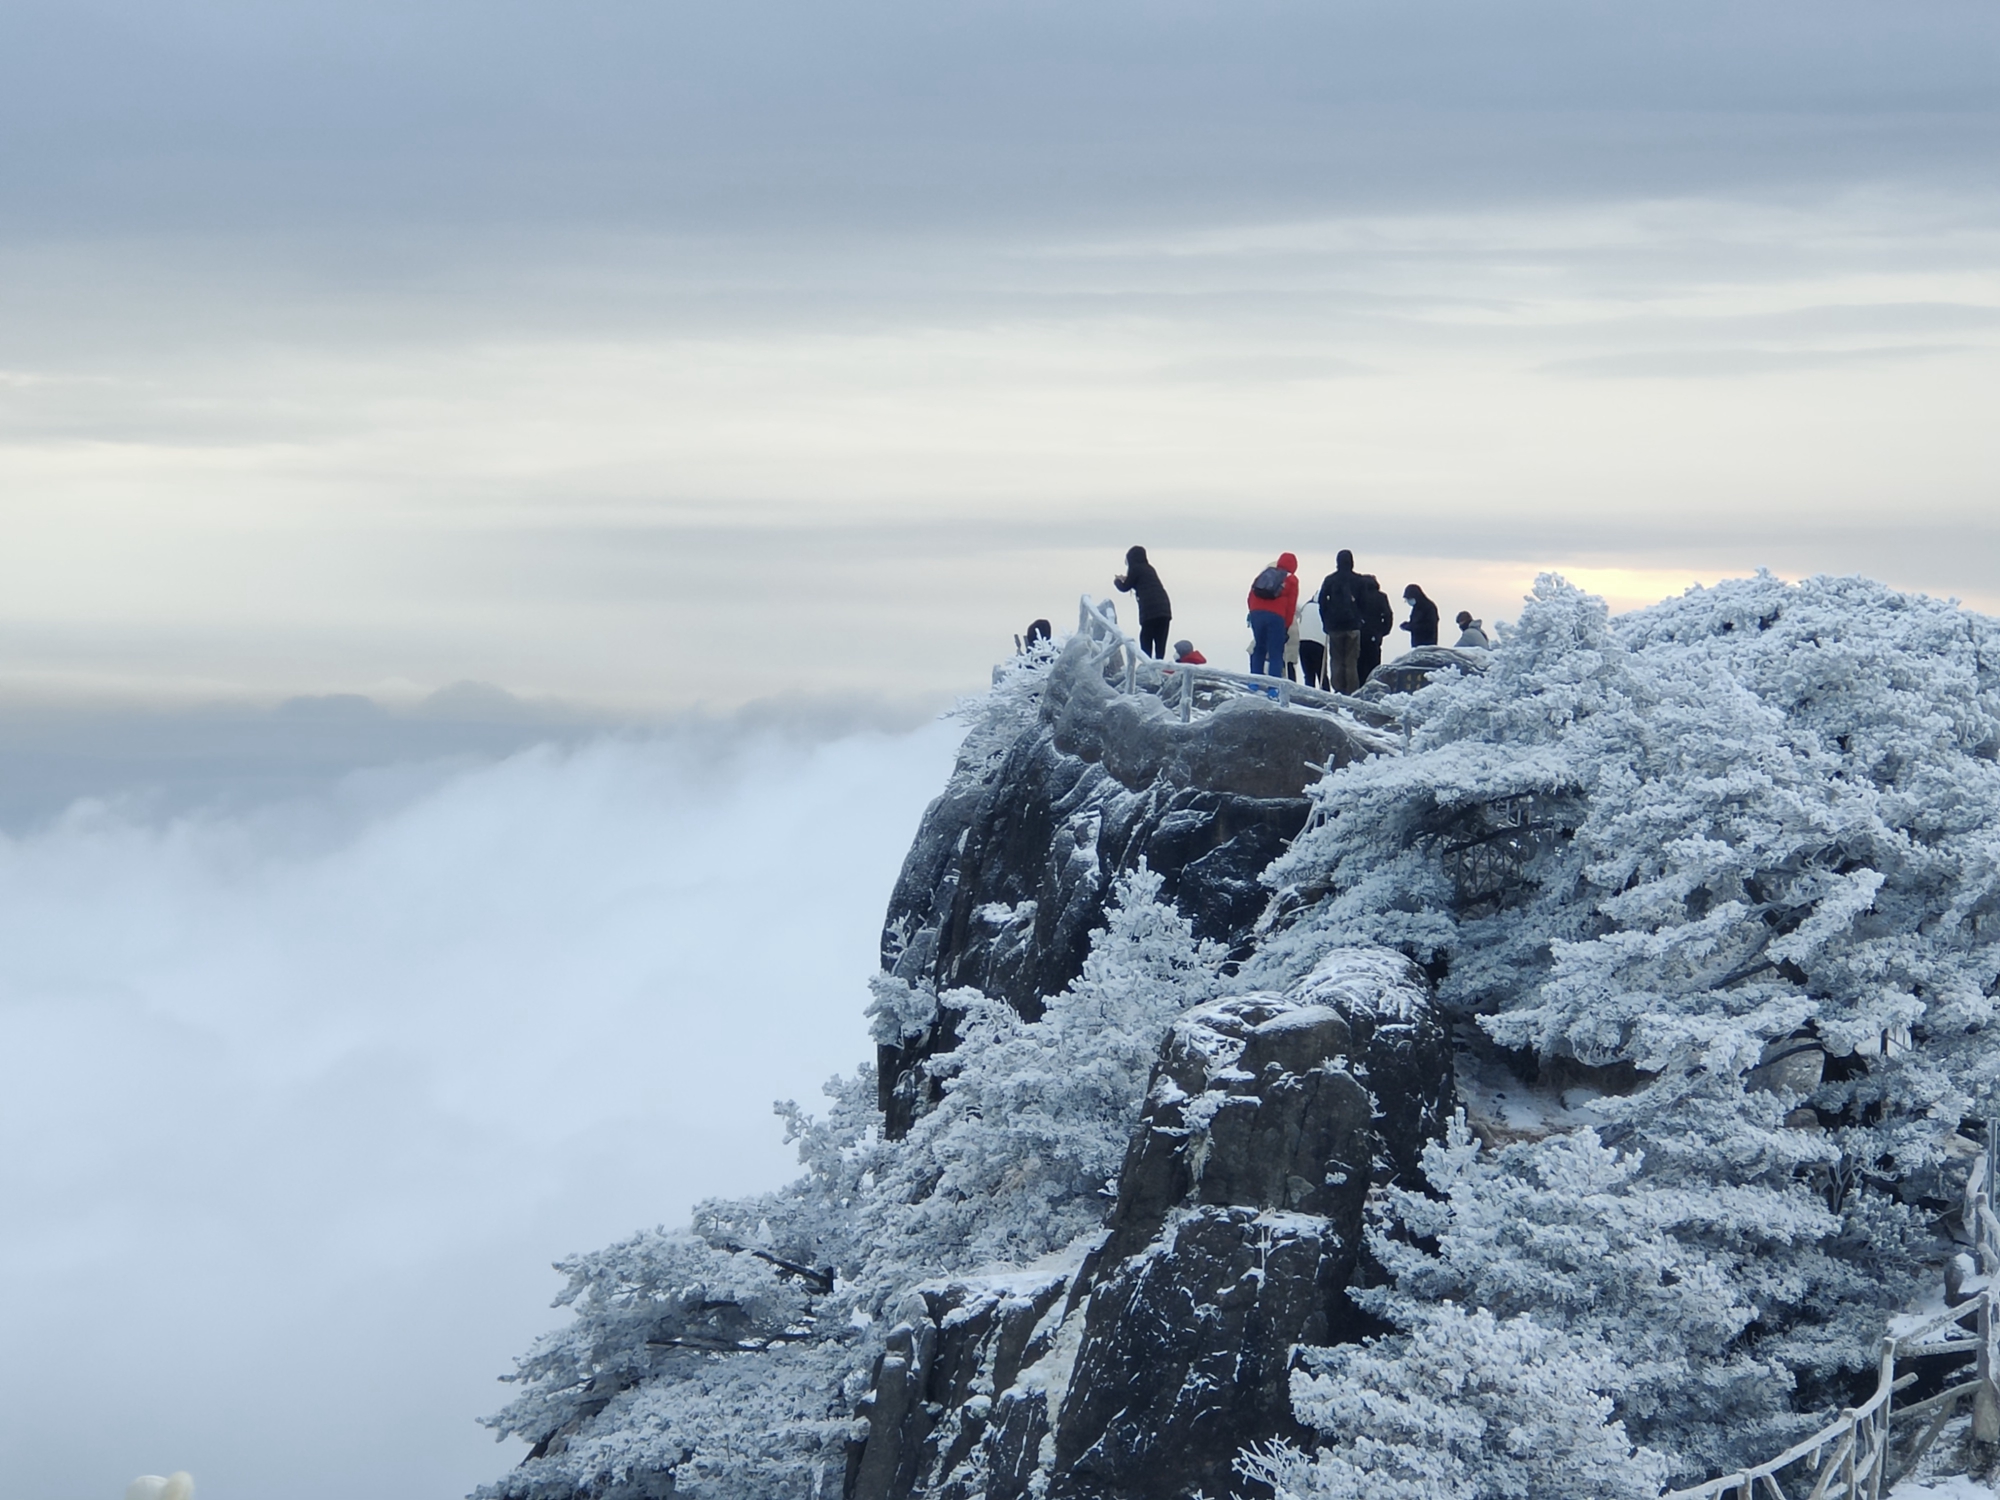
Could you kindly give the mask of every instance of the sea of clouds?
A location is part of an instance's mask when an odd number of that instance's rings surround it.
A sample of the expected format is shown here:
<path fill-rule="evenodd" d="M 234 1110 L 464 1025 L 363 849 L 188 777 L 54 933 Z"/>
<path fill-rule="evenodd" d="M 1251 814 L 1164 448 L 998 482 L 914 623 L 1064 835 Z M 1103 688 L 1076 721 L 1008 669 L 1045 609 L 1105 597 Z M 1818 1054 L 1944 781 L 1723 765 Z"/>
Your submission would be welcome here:
<path fill-rule="evenodd" d="M 192 1470 L 204 1500 L 457 1496 L 519 1459 L 475 1423 L 505 1399 L 497 1378 L 538 1332 L 555 1325 L 553 1259 L 686 1214 L 698 1197 L 777 1184 L 793 1167 L 771 1100 L 817 1100 L 819 1083 L 871 1054 L 861 1013 L 884 903 L 925 801 L 943 785 L 957 733 L 939 722 L 911 731 L 812 736 L 774 726 L 578 736 L 494 755 L 358 767 L 260 801 L 164 798 L 137 784 L 71 802 L 0 837 L 0 1350 L 0 1465 L 11 1493 L 63 1500 L 118 1496 L 134 1473 Z"/>

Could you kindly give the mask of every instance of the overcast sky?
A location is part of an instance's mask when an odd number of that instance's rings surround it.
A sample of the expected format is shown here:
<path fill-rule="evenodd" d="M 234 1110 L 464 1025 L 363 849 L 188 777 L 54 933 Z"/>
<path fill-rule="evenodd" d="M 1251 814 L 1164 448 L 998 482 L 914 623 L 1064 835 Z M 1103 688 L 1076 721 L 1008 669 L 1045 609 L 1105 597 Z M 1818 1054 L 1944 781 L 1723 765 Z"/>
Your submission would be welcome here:
<path fill-rule="evenodd" d="M 1249 571 L 1289 547 L 1315 577 L 1348 544 L 1386 576 L 1503 618 L 1539 567 L 1562 566 L 1625 605 L 1750 567 L 1863 572 L 1999 608 L 2000 16 L 1989 3 L 1868 3 L 896 4 L 132 3 L 11 1 L 0 18 L 0 692 L 180 700 L 346 690 L 410 699 L 464 678 L 633 716 L 809 684 L 840 694 L 936 700 L 969 686 L 1032 615 L 1066 616 L 1138 540 L 1161 562 L 1183 630 L 1232 655 Z"/>

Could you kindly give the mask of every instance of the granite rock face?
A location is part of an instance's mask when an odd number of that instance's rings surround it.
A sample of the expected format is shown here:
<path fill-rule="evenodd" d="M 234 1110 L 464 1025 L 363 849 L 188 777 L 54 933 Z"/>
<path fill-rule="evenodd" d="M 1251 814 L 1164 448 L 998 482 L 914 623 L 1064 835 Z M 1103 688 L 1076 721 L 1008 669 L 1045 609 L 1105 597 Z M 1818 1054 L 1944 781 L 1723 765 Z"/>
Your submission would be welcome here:
<path fill-rule="evenodd" d="M 1021 1372 L 1048 1354 L 1050 1316 L 1071 1289 L 1074 1267 L 1057 1267 L 1043 1274 L 1023 1273 L 992 1281 L 971 1278 L 920 1291 L 920 1305 L 892 1331 L 858 1415 L 868 1434 L 851 1448 L 844 1494 L 852 1500 L 921 1496 L 936 1500 L 998 1499 L 990 1480 L 995 1467 L 1024 1486 L 1037 1461 L 1047 1419 L 1023 1423 Z M 995 1420 L 996 1395 L 1004 1399 L 1000 1421 Z"/>
<path fill-rule="evenodd" d="M 1176 1500 L 1241 1490 L 1231 1464 L 1246 1443 L 1300 1434 L 1289 1413 L 1292 1350 L 1357 1337 L 1368 1324 L 1346 1293 L 1362 1269 L 1363 1202 L 1372 1183 L 1416 1180 L 1422 1146 L 1442 1133 L 1453 1092 L 1451 1048 L 1423 975 L 1395 952 L 1350 948 L 1332 953 L 1288 991 L 1238 994 L 1187 1012 L 1163 1041 L 1102 1236 L 1059 1266 L 922 1288 L 902 1312 L 859 1413 L 845 1500 Z M 953 1009 L 931 999 L 970 985 L 1032 1017 L 1080 971 L 1117 874 L 1146 860 L 1198 934 L 1245 954 L 1272 894 L 1259 877 L 1308 816 L 1305 789 L 1326 769 L 1394 746 L 1356 718 L 1285 710 L 1259 697 L 1224 698 L 1185 724 L 1173 706 L 1179 686 L 1147 663 L 1157 693 L 1125 692 L 1083 642 L 1073 640 L 1016 719 L 969 741 L 949 790 L 929 809 L 889 907 L 882 960 L 900 1030 L 881 1046 L 879 1076 L 888 1131 L 899 1135 L 926 1106 L 919 1062 L 956 1045 Z"/>
<path fill-rule="evenodd" d="M 1379 950 L 1340 950 L 1285 996 L 1252 993 L 1191 1010 L 1168 1034 L 1125 1162 L 1107 1242 L 1080 1273 L 1077 1294 L 1086 1325 L 1058 1424 L 1050 1496 L 1082 1500 L 1165 1500 L 1195 1492 L 1230 1493 L 1232 1460 L 1246 1443 L 1295 1433 L 1287 1386 L 1293 1346 L 1344 1341 L 1363 1331 L 1366 1323 L 1345 1294 L 1360 1264 L 1363 1203 L 1371 1184 L 1412 1172 L 1424 1142 L 1441 1134 L 1452 1096 L 1451 1048 L 1421 975 L 1402 956 Z"/>
<path fill-rule="evenodd" d="M 1412 693 L 1425 684 L 1434 673 L 1453 668 L 1469 673 L 1484 673 L 1491 655 L 1487 650 L 1434 646 L 1414 648 L 1401 656 L 1376 668 L 1357 695 L 1365 700 L 1379 702 L 1394 695 Z"/>
<path fill-rule="evenodd" d="M 1053 1500 L 1179 1500 L 1199 1490 L 1219 1497 L 1241 1487 L 1230 1466 L 1244 1444 L 1297 1432 L 1288 1410 L 1291 1349 L 1355 1337 L 1366 1325 L 1345 1293 L 1359 1266 L 1363 1201 L 1371 1184 L 1410 1172 L 1425 1140 L 1441 1133 L 1452 1092 L 1450 1045 L 1421 975 L 1401 955 L 1369 949 L 1336 951 L 1289 992 L 1239 995 L 1188 1011 L 1163 1042 L 1104 1236 L 1078 1263 L 982 1286 L 963 1282 L 923 1291 L 924 1308 L 893 1335 L 862 1415 L 868 1427 L 850 1462 L 847 1500 L 1012 1500 L 1035 1489 Z"/>
<path fill-rule="evenodd" d="M 1241 947 L 1270 898 L 1258 877 L 1303 825 L 1309 808 L 1304 791 L 1329 764 L 1341 766 L 1384 745 L 1364 727 L 1325 715 L 1288 711 L 1259 697 L 1234 697 L 1185 725 L 1158 695 L 1119 692 L 1078 639 L 1048 671 L 1032 721 L 985 765 L 962 764 L 946 792 L 929 807 L 891 898 L 882 943 L 883 969 L 891 978 L 936 995 L 964 985 L 1005 1000 L 1030 1019 L 1080 972 L 1116 877 L 1143 861 L 1164 878 L 1164 892 L 1191 921 L 1198 937 Z M 916 1033 L 883 1043 L 877 1061 L 890 1132 L 903 1131 L 925 1101 L 915 1095 L 914 1065 L 955 1045 L 949 1010 Z"/>

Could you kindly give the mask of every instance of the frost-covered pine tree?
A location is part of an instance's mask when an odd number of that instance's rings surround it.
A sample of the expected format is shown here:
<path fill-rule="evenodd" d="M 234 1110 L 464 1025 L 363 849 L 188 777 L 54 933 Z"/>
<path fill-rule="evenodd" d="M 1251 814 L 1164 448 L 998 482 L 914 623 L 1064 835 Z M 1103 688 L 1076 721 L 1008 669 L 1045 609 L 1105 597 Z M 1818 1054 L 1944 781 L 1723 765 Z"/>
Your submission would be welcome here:
<path fill-rule="evenodd" d="M 1611 1392 L 1628 1427 L 1668 1455 L 1678 1477 L 1759 1452 L 1787 1426 L 1786 1405 L 1832 1403 L 1841 1369 L 1859 1370 L 1874 1327 L 1920 1269 L 1921 1209 L 1960 1153 L 1955 1134 L 1996 1107 L 1993 1004 L 2000 959 L 2000 639 L 1990 621 L 1856 579 L 1817 579 L 1793 587 L 1763 575 L 1690 594 L 1614 623 L 1599 601 L 1546 577 L 1483 675 L 1434 682 L 1411 700 L 1412 753 L 1341 769 L 1315 790 L 1315 824 L 1271 871 L 1298 915 L 1264 944 L 1264 972 L 1298 973 L 1331 943 L 1367 941 L 1401 947 L 1438 976 L 1440 1000 L 1535 1066 L 1564 1062 L 1625 1072 L 1627 1093 L 1597 1106 L 1605 1142 L 1589 1137 L 1476 1158 L 1463 1141 L 1438 1161 L 1444 1206 L 1396 1201 L 1412 1233 L 1445 1235 L 1433 1265 L 1399 1261 L 1399 1286 L 1412 1297 L 1450 1296 L 1645 1353 L 1657 1373 Z M 1824 1057 L 1824 1079 L 1800 1090 L 1756 1069 L 1785 1050 Z"/>
<path fill-rule="evenodd" d="M 1429 1193 L 1389 1188 L 1371 1206 L 1370 1251 L 1394 1281 L 1356 1296 L 1366 1307 L 1399 1326 L 1420 1323 L 1427 1307 L 1444 1302 L 1487 1310 L 1503 1318 L 1529 1315 L 1615 1376 L 1601 1387 L 1635 1441 L 1657 1448 L 1678 1475 L 1701 1473 L 1790 1441 L 1803 1423 L 1791 1406 L 1795 1369 L 1816 1367 L 1805 1336 L 1750 1338 L 1768 1306 L 1791 1300 L 1812 1305 L 1814 1335 L 1840 1353 L 1869 1346 L 1884 1296 L 1872 1271 L 1837 1253 L 1842 1221 L 1813 1195 L 1755 1183 L 1681 1183 L 1645 1174 L 1642 1154 L 1605 1148 L 1589 1128 L 1487 1152 L 1473 1139 L 1461 1114 L 1423 1157 Z"/>
<path fill-rule="evenodd" d="M 1047 1253 L 1101 1225 L 1161 1040 L 1176 1015 L 1220 993 L 1221 948 L 1195 939 L 1189 921 L 1159 898 L 1162 879 L 1144 866 L 1115 880 L 1105 929 L 1096 936 L 1081 973 L 1031 1024 L 1005 1003 L 962 989 L 944 1000 L 962 1014 L 959 1046 L 925 1064 L 942 1081 L 942 1102 L 917 1121 L 881 1176 L 886 1224 L 896 1237 L 917 1236 L 941 1268 L 964 1269 L 995 1261 L 1026 1262 Z"/>
<path fill-rule="evenodd" d="M 941 1100 L 898 1142 L 883 1138 L 871 1072 L 830 1082 L 831 1110 L 820 1120 L 779 1105 L 806 1172 L 787 1189 L 748 1200 L 704 1202 L 687 1231 L 653 1231 L 563 1265 L 573 1322 L 538 1342 L 513 1375 L 523 1393 L 490 1423 L 535 1445 L 529 1463 L 480 1494 L 496 1500 L 551 1500 L 584 1491 L 616 1500 L 659 1494 L 780 1500 L 829 1494 L 838 1486 L 855 1404 L 900 1304 L 925 1282 L 971 1270 L 1026 1263 L 1100 1228 L 1160 1041 L 1175 1015 L 1218 994 L 1223 954 L 1160 897 L 1161 879 L 1143 867 L 1120 879 L 1081 975 L 1032 1022 L 970 990 L 948 997 L 965 1015 L 958 1048 L 929 1062 L 942 1084 Z"/>
<path fill-rule="evenodd" d="M 1528 1313 L 1506 1318 L 1445 1301 L 1402 1305 L 1399 1334 L 1307 1354 L 1293 1377 L 1293 1409 L 1322 1438 L 1311 1455 L 1288 1444 L 1267 1445 L 1246 1453 L 1238 1466 L 1246 1477 L 1268 1484 L 1278 1500 L 1598 1500 L 1656 1500 L 1666 1468 L 1659 1456 L 1632 1445 L 1603 1391 L 1620 1380 L 1615 1353 L 1542 1326 Z"/>

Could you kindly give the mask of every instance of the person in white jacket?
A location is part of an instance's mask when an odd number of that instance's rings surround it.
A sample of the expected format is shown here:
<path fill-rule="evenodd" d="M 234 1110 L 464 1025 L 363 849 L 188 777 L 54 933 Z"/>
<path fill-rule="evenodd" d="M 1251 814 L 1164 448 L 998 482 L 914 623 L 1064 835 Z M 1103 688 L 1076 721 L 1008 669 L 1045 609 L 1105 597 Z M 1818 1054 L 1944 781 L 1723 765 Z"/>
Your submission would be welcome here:
<path fill-rule="evenodd" d="M 1287 650 L 1287 660 L 1298 663 L 1298 679 L 1308 686 L 1323 689 L 1329 686 L 1326 667 L 1326 639 L 1324 627 L 1316 607 L 1301 607 L 1295 614 Z"/>
<path fill-rule="evenodd" d="M 1455 618 L 1461 633 L 1455 644 L 1456 648 L 1487 648 L 1491 645 L 1489 639 L 1483 628 L 1482 623 L 1471 615 L 1469 611 L 1461 610 Z"/>

